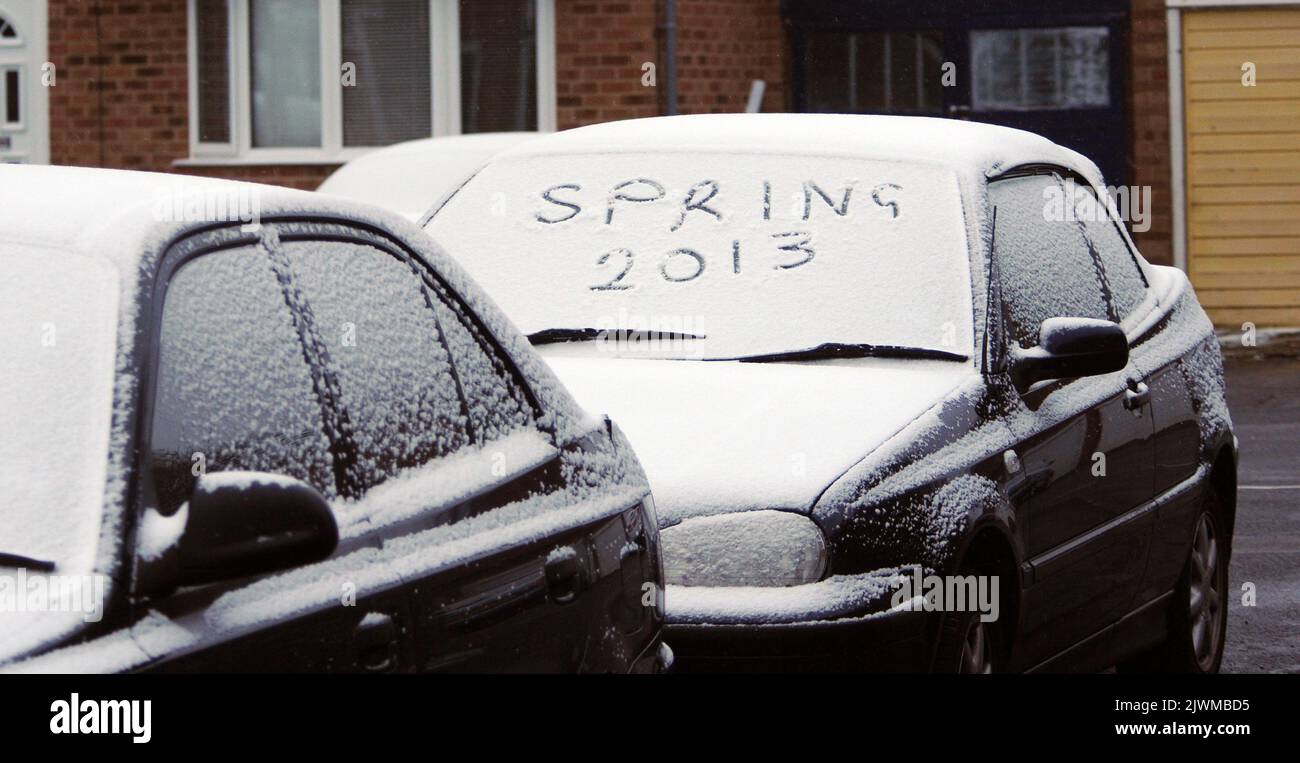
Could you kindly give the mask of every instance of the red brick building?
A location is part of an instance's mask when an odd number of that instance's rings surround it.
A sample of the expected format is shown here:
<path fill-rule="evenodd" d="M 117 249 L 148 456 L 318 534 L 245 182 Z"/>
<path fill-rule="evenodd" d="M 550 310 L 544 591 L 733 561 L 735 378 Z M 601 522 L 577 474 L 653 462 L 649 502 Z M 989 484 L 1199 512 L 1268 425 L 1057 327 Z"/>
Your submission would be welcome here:
<path fill-rule="evenodd" d="M 343 161 L 372 147 L 415 137 L 501 130 L 554 130 L 596 122 L 669 113 L 673 88 L 678 113 L 743 111 L 754 80 L 765 82 L 764 110 L 892 112 L 984 119 L 1034 129 L 1096 158 L 1112 183 L 1153 187 L 1150 229 L 1136 235 L 1148 259 L 1170 262 L 1169 121 L 1164 0 L 1108 0 L 1086 4 L 1048 0 L 485 0 L 0 0 L 0 104 L 17 103 L 15 120 L 0 119 L 0 159 L 205 174 L 312 188 Z"/>

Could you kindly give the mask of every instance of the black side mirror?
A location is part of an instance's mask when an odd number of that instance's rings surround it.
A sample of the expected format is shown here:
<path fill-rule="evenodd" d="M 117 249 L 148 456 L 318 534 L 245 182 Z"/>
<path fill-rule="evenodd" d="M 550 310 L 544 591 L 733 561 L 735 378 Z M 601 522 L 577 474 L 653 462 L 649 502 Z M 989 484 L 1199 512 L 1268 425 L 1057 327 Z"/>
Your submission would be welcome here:
<path fill-rule="evenodd" d="M 183 529 L 177 528 L 178 537 L 174 542 L 151 540 L 154 546 L 166 546 L 142 555 L 139 584 L 143 593 L 160 596 L 181 587 L 237 578 L 299 566 L 328 558 L 337 547 L 339 536 L 336 519 L 326 499 L 312 487 L 296 479 L 274 474 L 236 471 L 207 474 L 200 477 L 189 500 Z M 161 525 L 174 520 L 161 519 Z"/>
<path fill-rule="evenodd" d="M 1108 321 L 1080 318 L 1050 318 L 1041 323 L 1039 347 L 1027 350 L 1016 347 L 1011 350 L 1011 378 L 1017 389 L 1023 392 L 1036 382 L 1044 380 L 1086 377 L 1114 372 L 1124 368 L 1128 361 L 1128 340 L 1123 330 L 1118 324 Z"/>

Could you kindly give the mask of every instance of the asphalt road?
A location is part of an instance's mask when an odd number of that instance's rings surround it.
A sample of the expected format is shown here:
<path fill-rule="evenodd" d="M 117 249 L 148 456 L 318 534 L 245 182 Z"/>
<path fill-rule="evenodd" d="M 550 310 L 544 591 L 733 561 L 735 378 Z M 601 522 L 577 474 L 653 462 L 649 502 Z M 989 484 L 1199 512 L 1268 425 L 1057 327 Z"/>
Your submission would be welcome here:
<path fill-rule="evenodd" d="M 1300 357 L 1230 358 L 1226 364 L 1229 406 L 1240 446 L 1238 510 L 1230 577 L 1229 618 L 1223 672 L 1277 672 L 1300 673 Z M 1255 606 L 1243 605 L 1243 585 L 1254 584 Z"/>

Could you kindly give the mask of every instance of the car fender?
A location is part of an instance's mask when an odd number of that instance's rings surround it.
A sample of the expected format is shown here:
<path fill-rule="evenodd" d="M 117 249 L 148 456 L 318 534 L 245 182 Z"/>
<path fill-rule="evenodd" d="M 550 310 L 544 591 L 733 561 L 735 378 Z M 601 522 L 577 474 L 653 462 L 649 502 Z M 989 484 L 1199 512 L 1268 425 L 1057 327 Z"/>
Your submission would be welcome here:
<path fill-rule="evenodd" d="M 1011 430 L 996 414 L 995 395 L 983 377 L 975 376 L 845 473 L 824 491 L 814 506 L 812 515 L 827 536 L 832 574 L 852 574 L 893 566 L 920 564 L 933 571 L 948 571 L 964 550 L 975 530 L 994 525 L 1004 535 L 1019 558 L 1021 550 L 1013 511 L 1002 488 L 1006 470 L 1002 453 L 1014 443 Z"/>

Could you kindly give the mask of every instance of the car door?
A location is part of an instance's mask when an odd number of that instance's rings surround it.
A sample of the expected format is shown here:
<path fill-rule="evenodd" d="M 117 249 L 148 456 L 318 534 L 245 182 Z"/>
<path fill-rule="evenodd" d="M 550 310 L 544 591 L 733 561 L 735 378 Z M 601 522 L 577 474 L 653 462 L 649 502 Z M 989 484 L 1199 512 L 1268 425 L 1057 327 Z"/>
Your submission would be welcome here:
<path fill-rule="evenodd" d="M 1188 358 L 1178 358 L 1159 364 L 1146 349 L 1167 340 L 1159 331 L 1144 339 L 1144 346 L 1135 348 L 1133 363 L 1144 372 L 1145 393 L 1149 396 L 1154 430 L 1154 468 L 1152 498 L 1165 494 L 1195 475 L 1200 459 L 1199 417 L 1185 375 Z M 1117 312 L 1127 325 L 1143 318 L 1149 310 L 1157 309 L 1145 275 L 1132 248 L 1111 208 L 1092 202 L 1098 195 L 1091 189 L 1083 198 L 1081 222 L 1103 266 Z M 1134 603 L 1135 607 L 1149 602 L 1172 588 L 1182 571 L 1199 504 L 1194 500 L 1168 501 L 1153 512 L 1151 549 L 1145 576 Z"/>
<path fill-rule="evenodd" d="M 1150 405 L 1140 393 L 1144 375 L 1132 362 L 1122 371 L 1106 375 L 1041 383 L 1014 397 L 1009 422 L 1018 442 L 1008 460 L 1019 466 L 1010 477 L 1007 491 L 1023 527 L 1026 554 L 1024 603 L 1018 659 L 1028 668 L 1104 628 L 1128 611 L 1144 571 L 1151 519 L 1137 508 L 1151 496 L 1154 457 Z M 989 184 L 990 200 L 997 212 L 994 246 L 1007 338 L 1026 349 L 1037 346 L 1041 321 L 1055 316 L 1115 320 L 1119 317 L 1097 255 L 1073 215 L 1061 213 L 1062 180 L 1052 171 L 1038 170 L 1006 176 Z"/>
<path fill-rule="evenodd" d="M 141 509 L 172 516 L 183 507 L 200 474 L 239 470 L 267 472 L 299 478 L 333 501 L 349 495 L 351 447 L 338 409 L 325 393 L 318 360 L 303 339 L 314 332 L 304 305 L 293 298 L 291 281 L 280 281 L 275 252 L 263 244 L 242 243 L 232 230 L 190 239 L 175 247 L 163 261 L 162 294 L 155 307 L 154 349 L 144 394 L 146 417 Z M 331 561 L 279 574 L 183 589 L 162 598 L 144 599 L 136 605 L 172 622 L 179 634 L 150 666 L 154 671 L 316 671 L 395 670 L 410 664 L 409 645 L 401 624 L 409 621 L 408 603 L 398 577 L 367 565 L 366 549 L 344 543 Z M 337 576 L 339 586 L 319 585 L 327 572 Z"/>
<path fill-rule="evenodd" d="M 321 339 L 321 355 L 337 380 L 339 405 L 347 411 L 356 453 L 357 496 L 342 503 L 344 538 L 374 538 L 400 568 L 412 619 L 400 624 L 412 639 L 414 669 L 454 671 L 527 671 L 626 670 L 630 654 L 600 648 L 643 626 L 647 609 L 640 605 L 648 533 L 639 510 L 616 512 L 564 530 L 511 533 L 508 522 L 537 524 L 536 511 L 561 510 L 574 501 L 566 492 L 560 450 L 524 378 L 467 306 L 436 273 L 396 244 L 376 237 L 304 241 L 283 228 L 281 246 Z M 582 439 L 564 445 L 569 452 L 586 448 Z M 609 438 L 602 424 L 589 437 Z M 511 503 L 511 511 L 491 513 Z M 502 542 L 480 542 L 494 535 Z"/>

